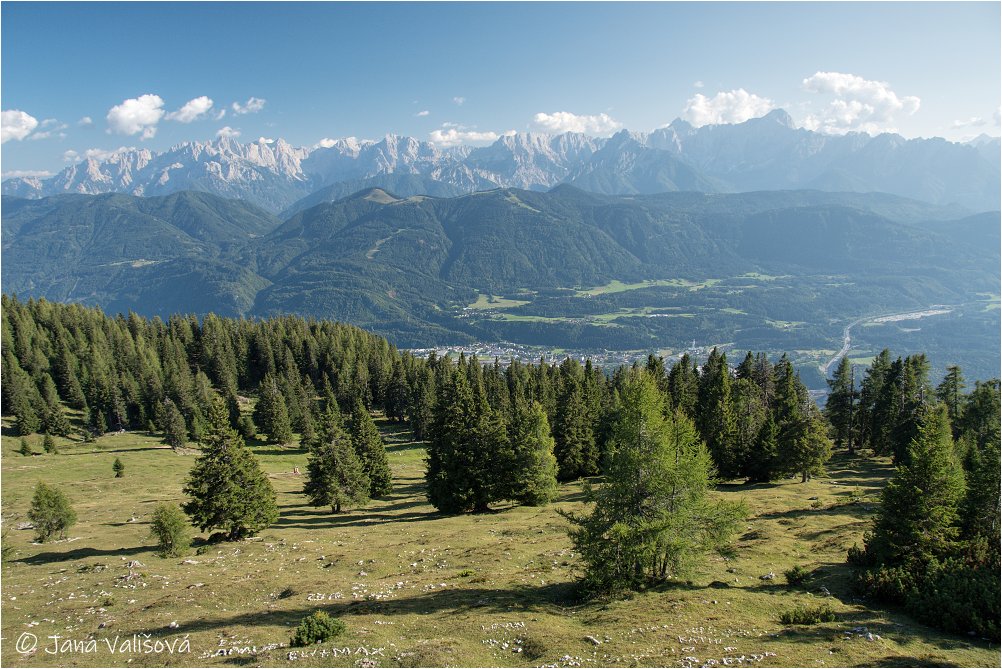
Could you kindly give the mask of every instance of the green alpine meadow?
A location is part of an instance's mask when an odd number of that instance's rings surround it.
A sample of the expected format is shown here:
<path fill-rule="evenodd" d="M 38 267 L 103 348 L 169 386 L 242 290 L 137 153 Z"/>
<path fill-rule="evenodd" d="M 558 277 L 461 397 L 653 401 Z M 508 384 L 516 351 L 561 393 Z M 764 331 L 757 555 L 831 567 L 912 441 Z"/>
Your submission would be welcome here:
<path fill-rule="evenodd" d="M 539 669 L 1002 666 L 1002 60 L 1000 3 L 516 2 L 25 2 L 0 4 L 0 667 L 535 667 Z"/>

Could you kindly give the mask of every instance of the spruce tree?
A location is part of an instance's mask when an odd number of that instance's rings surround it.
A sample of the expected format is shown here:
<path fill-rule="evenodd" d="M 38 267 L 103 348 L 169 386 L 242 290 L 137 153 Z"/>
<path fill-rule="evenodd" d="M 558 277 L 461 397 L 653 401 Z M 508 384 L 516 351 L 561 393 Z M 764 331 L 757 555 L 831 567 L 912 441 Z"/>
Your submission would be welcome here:
<path fill-rule="evenodd" d="M 554 499 L 557 493 L 557 462 L 553 452 L 554 444 L 545 412 L 539 403 L 534 402 L 530 405 L 524 398 L 516 397 L 513 407 L 513 414 L 509 429 L 512 448 L 514 469 L 511 476 L 512 489 L 507 496 L 527 505 L 538 506 L 546 504 Z"/>
<path fill-rule="evenodd" d="M 957 365 L 952 365 L 947 368 L 947 373 L 941 383 L 936 389 L 936 396 L 947 408 L 948 415 L 953 429 L 953 434 L 955 439 L 960 436 L 960 423 L 964 407 L 964 396 L 963 391 L 965 383 L 961 368 Z"/>
<path fill-rule="evenodd" d="M 797 424 L 788 433 L 788 440 L 782 443 L 779 450 L 779 457 L 785 472 L 800 474 L 802 482 L 807 482 L 814 476 L 824 474 L 824 466 L 831 456 L 832 444 L 827 433 L 828 428 L 820 411 L 811 403 Z"/>
<path fill-rule="evenodd" d="M 829 392 L 824 411 L 826 417 L 832 425 L 834 442 L 835 446 L 845 446 L 851 455 L 854 451 L 854 424 L 858 416 L 858 409 L 856 405 L 857 394 L 854 385 L 852 367 L 847 357 L 842 357 L 833 378 L 827 381 L 829 388 Z"/>
<path fill-rule="evenodd" d="M 749 482 L 755 483 L 768 482 L 776 478 L 778 474 L 778 448 L 779 430 L 771 414 L 768 414 L 757 435 L 752 449 L 748 456 L 746 466 L 746 472 Z"/>
<path fill-rule="evenodd" d="M 961 468 L 955 457 L 947 409 L 939 404 L 926 410 L 917 435 L 910 444 L 908 455 L 883 490 L 881 506 L 874 523 L 873 533 L 865 538 L 865 563 L 876 566 L 901 566 L 913 578 L 922 572 L 928 563 L 947 554 L 957 537 L 958 508 L 964 493 L 964 480 Z"/>
<path fill-rule="evenodd" d="M 46 453 L 53 454 L 58 454 L 58 448 L 53 437 L 49 433 L 45 433 L 43 440 L 43 449 Z"/>
<path fill-rule="evenodd" d="M 183 447 L 187 441 L 188 434 L 184 418 L 177 406 L 169 399 L 165 400 L 164 411 L 164 440 L 172 449 L 176 450 Z"/>
<path fill-rule="evenodd" d="M 307 466 L 307 479 L 304 486 L 304 493 L 313 507 L 330 506 L 333 513 L 340 513 L 344 510 L 363 505 L 368 501 L 371 484 L 355 451 L 350 438 L 341 428 L 328 422 L 323 432 L 323 440 L 311 448 Z"/>
<path fill-rule="evenodd" d="M 392 491 L 392 477 L 384 444 L 380 434 L 371 416 L 360 399 L 357 399 L 347 422 L 347 430 L 356 454 L 369 481 L 369 497 L 376 498 L 384 496 Z"/>
<path fill-rule="evenodd" d="M 258 430 L 268 435 L 270 443 L 283 444 L 291 442 L 293 437 L 287 406 L 277 381 L 273 375 L 266 375 L 260 384 L 259 393 L 259 399 L 254 411 L 253 418 Z"/>
<path fill-rule="evenodd" d="M 736 419 L 731 402 L 731 381 L 725 353 L 719 353 L 714 347 L 700 376 L 697 404 L 697 425 L 715 463 L 721 477 L 729 479 L 739 475 L 741 467 L 740 454 L 736 452 L 735 445 L 737 429 Z"/>
<path fill-rule="evenodd" d="M 124 477 L 124 473 L 125 469 L 124 463 L 119 459 L 121 458 L 116 457 L 113 463 L 112 469 L 116 478 Z"/>
<path fill-rule="evenodd" d="M 562 481 L 569 481 L 580 477 L 598 474 L 598 455 L 593 431 L 588 416 L 581 385 L 576 379 L 569 379 L 567 385 L 558 405 L 554 434 L 555 444 L 554 454 L 558 463 L 558 478 Z"/>
<path fill-rule="evenodd" d="M 261 470 L 255 458 L 245 446 L 242 438 L 230 427 L 227 409 L 223 401 L 216 401 L 211 408 L 206 433 L 203 438 L 202 451 L 187 480 L 184 491 L 191 499 L 182 506 L 195 525 L 203 531 L 218 528 L 224 530 L 229 540 L 236 540 L 255 533 L 272 524 L 278 517 L 275 493 L 267 477 Z"/>
<path fill-rule="evenodd" d="M 705 552 L 726 542 L 745 511 L 739 506 L 710 501 L 707 495 L 712 479 L 712 460 L 691 421 L 678 409 L 665 416 L 663 400 L 655 382 L 645 372 L 633 371 L 622 390 L 622 405 L 612 432 L 612 454 L 604 485 L 594 493 L 594 507 L 587 516 L 567 515 L 576 527 L 571 532 L 571 539 L 585 564 L 585 587 L 592 591 L 607 591 L 622 588 L 635 588 L 682 578 L 697 566 Z"/>

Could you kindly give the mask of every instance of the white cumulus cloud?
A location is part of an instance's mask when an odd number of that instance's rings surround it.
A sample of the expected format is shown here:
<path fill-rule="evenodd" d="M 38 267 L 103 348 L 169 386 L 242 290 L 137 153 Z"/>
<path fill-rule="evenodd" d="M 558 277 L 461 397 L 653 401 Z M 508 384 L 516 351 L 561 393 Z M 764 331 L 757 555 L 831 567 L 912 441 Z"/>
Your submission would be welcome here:
<path fill-rule="evenodd" d="M 562 111 L 551 113 L 545 113 L 541 112 L 534 115 L 533 120 L 536 125 L 548 132 L 556 134 L 570 132 L 583 133 L 593 135 L 610 135 L 623 125 L 603 112 L 597 115 L 578 115 L 570 112 Z"/>
<path fill-rule="evenodd" d="M 82 126 L 88 126 L 93 125 L 93 119 L 89 116 L 85 116 L 77 121 L 77 125 Z"/>
<path fill-rule="evenodd" d="M 802 81 L 804 89 L 813 93 L 834 96 L 827 107 L 818 113 L 809 115 L 804 121 L 804 127 L 823 132 L 839 134 L 851 131 L 874 133 L 894 130 L 893 124 L 896 114 L 911 115 L 918 111 L 921 101 L 917 96 L 898 96 L 886 82 L 865 79 L 853 74 L 820 71 Z"/>
<path fill-rule="evenodd" d="M 262 136 L 257 140 L 258 143 L 263 144 L 271 144 L 275 142 L 275 139 Z"/>
<path fill-rule="evenodd" d="M 425 117 L 429 115 L 431 111 L 427 110 L 422 110 L 424 111 L 419 111 L 416 115 L 416 116 L 421 117 Z"/>
<path fill-rule="evenodd" d="M 141 139 L 149 139 L 155 136 L 158 122 L 166 115 L 163 108 L 164 102 L 160 96 L 152 94 L 146 94 L 136 98 L 128 99 L 110 109 L 106 118 L 109 125 L 109 131 L 125 135 L 141 134 Z"/>
<path fill-rule="evenodd" d="M 987 125 L 987 120 L 981 117 L 972 117 L 968 119 L 956 120 L 951 124 L 951 129 L 958 129 L 980 127 Z"/>
<path fill-rule="evenodd" d="M 24 140 L 39 124 L 38 120 L 25 112 L 18 109 L 0 111 L 0 144 L 5 143 L 10 140 Z"/>
<path fill-rule="evenodd" d="M 176 111 L 166 114 L 165 119 L 184 123 L 190 123 L 203 118 L 207 115 L 212 108 L 214 103 L 212 99 L 207 96 L 200 96 L 189 101 Z"/>
<path fill-rule="evenodd" d="M 432 143 L 444 148 L 451 147 L 466 143 L 472 143 L 493 142 L 497 140 L 499 135 L 492 131 L 481 132 L 473 130 L 460 130 L 454 127 L 446 130 L 436 130 L 431 132 L 429 136 Z"/>
<path fill-rule="evenodd" d="M 330 148 L 336 145 L 336 140 L 331 138 L 322 138 L 313 148 Z"/>
<path fill-rule="evenodd" d="M 83 156 L 74 150 L 68 150 L 63 153 L 63 157 L 64 161 L 74 163 L 84 159 L 91 159 L 102 162 L 115 158 L 122 154 L 133 151 L 136 151 L 136 147 L 127 147 L 123 146 L 116 149 L 109 150 L 105 149 L 95 148 L 88 149 L 84 151 Z"/>
<path fill-rule="evenodd" d="M 452 102 L 458 106 L 462 106 L 466 101 L 466 98 L 461 96 L 457 96 L 452 98 Z"/>
<path fill-rule="evenodd" d="M 225 126 L 216 133 L 216 137 L 230 139 L 234 139 L 240 136 L 240 131 L 232 128 L 229 126 Z"/>
<path fill-rule="evenodd" d="M 775 108 L 772 100 L 750 93 L 742 88 L 734 90 L 717 92 L 712 98 L 699 93 L 687 101 L 682 118 L 697 127 L 710 124 L 732 124 L 739 123 L 762 116 Z"/>
<path fill-rule="evenodd" d="M 240 115 L 259 112 L 263 109 L 266 103 L 265 99 L 255 97 L 251 96 L 243 105 L 237 102 L 232 103 L 231 107 L 235 114 Z"/>

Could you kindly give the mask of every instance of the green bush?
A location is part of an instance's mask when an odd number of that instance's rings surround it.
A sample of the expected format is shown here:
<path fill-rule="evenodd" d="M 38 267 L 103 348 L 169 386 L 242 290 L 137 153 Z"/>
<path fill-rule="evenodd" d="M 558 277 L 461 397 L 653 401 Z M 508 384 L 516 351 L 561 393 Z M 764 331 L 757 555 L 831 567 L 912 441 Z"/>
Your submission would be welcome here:
<path fill-rule="evenodd" d="M 124 476 L 125 467 L 120 458 L 115 457 L 112 468 L 116 478 L 120 478 Z"/>
<path fill-rule="evenodd" d="M 784 625 L 811 625 L 826 622 L 834 622 L 836 618 L 835 614 L 828 604 L 816 607 L 797 607 L 791 610 L 781 613 L 780 620 Z"/>
<path fill-rule="evenodd" d="M 65 495 L 58 489 L 39 482 L 36 486 L 28 518 L 33 524 L 36 531 L 36 539 L 40 542 L 44 542 L 56 535 L 64 539 L 66 530 L 76 521 L 76 515 Z"/>
<path fill-rule="evenodd" d="M 161 503 L 153 512 L 150 535 L 158 540 L 160 551 L 162 557 L 177 557 L 183 555 L 190 548 L 191 538 L 191 527 L 186 516 L 178 506 L 174 504 Z"/>
<path fill-rule="evenodd" d="M 338 636 L 345 631 L 346 626 L 340 619 L 334 618 L 322 611 L 316 611 L 302 620 L 290 642 L 291 647 L 301 647 L 323 642 L 327 640 Z"/>
<path fill-rule="evenodd" d="M 46 453 L 53 454 L 58 454 L 58 448 L 53 437 L 49 433 L 45 433 L 43 440 L 43 448 Z"/>
<path fill-rule="evenodd" d="M 787 584 L 793 587 L 798 587 L 804 584 L 810 576 L 810 571 L 801 566 L 798 565 L 784 572 Z"/>

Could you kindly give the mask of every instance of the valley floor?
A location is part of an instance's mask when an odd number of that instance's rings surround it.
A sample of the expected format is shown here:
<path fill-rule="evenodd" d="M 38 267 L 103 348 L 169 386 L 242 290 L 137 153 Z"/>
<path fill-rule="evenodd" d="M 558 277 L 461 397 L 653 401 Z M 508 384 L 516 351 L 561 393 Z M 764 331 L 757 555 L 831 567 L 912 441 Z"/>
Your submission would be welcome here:
<path fill-rule="evenodd" d="M 110 434 L 89 445 L 59 439 L 60 455 L 17 455 L 18 438 L 2 438 L 4 545 L 15 552 L 2 566 L 2 666 L 502 666 L 1000 666 L 998 646 L 936 632 L 901 614 L 865 606 L 848 591 L 845 551 L 860 540 L 876 507 L 876 494 L 892 471 L 888 462 L 838 457 L 829 465 L 830 477 L 802 484 L 793 479 L 772 485 L 720 485 L 718 495 L 746 501 L 752 513 L 728 556 L 713 555 L 692 581 L 620 599 L 580 603 L 574 597 L 576 560 L 559 511 L 583 508 L 581 484 L 563 485 L 558 503 L 543 508 L 499 508 L 495 513 L 454 517 L 437 515 L 424 496 L 424 450 L 405 429 L 380 419 L 394 474 L 394 492 L 365 508 L 338 516 L 307 506 L 301 493 L 306 456 L 302 450 L 252 446 L 278 493 L 281 515 L 277 523 L 249 541 L 197 546 L 186 558 L 158 558 L 147 525 L 154 506 L 160 501 L 182 501 L 182 484 L 194 460 L 194 451 L 178 455 L 143 433 Z M 33 531 L 20 529 L 37 480 L 60 486 L 70 498 L 80 518 L 65 541 L 33 545 Z M 340 639 L 307 649 L 287 648 L 292 629 L 305 615 L 321 608 L 346 621 L 347 633 Z M 805 627 L 783 627 L 778 614 L 795 606 L 825 603 L 835 609 L 838 621 Z M 802 564 L 813 573 L 803 589 L 787 588 L 782 571 Z M 126 466 L 125 478 L 113 479 L 112 462 L 118 456 Z"/>

